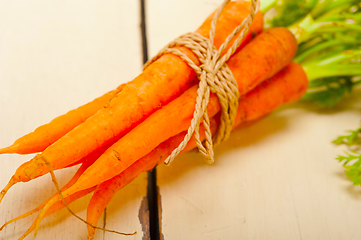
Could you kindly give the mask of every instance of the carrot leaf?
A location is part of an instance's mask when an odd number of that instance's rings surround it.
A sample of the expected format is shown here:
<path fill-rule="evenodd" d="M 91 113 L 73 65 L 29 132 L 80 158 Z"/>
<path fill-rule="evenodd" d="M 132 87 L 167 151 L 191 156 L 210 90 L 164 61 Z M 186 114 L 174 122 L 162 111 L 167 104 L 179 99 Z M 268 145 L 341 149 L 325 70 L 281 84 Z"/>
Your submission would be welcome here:
<path fill-rule="evenodd" d="M 345 171 L 346 176 L 352 181 L 354 185 L 360 185 L 361 187 L 361 153 L 354 152 L 354 155 L 350 153 L 346 152 L 346 156 L 338 156 L 337 159 L 340 162 L 344 162 L 343 165 L 346 170 Z"/>
<path fill-rule="evenodd" d="M 361 144 L 361 125 L 360 128 L 359 128 L 355 130 L 350 130 L 348 131 L 350 134 L 342 136 L 340 136 L 332 142 L 338 145 L 344 144 L 348 146 L 356 145 Z"/>
<path fill-rule="evenodd" d="M 294 23 L 305 16 L 310 12 L 317 2 L 317 0 L 288 0 L 284 1 L 279 1 L 275 4 L 274 9 L 276 13 L 276 15 L 267 23 L 275 27 L 278 26 L 286 26 L 286 27 Z M 289 13 L 292 12 L 292 14 Z"/>
<path fill-rule="evenodd" d="M 340 155 L 336 158 L 340 163 L 343 162 L 343 165 L 346 170 L 345 171 L 346 176 L 352 181 L 354 185 L 360 185 L 361 187 L 361 153 L 357 152 L 358 151 L 351 150 L 351 154 L 350 152 L 346 152 L 345 155 Z M 340 136 L 332 142 L 338 145 L 344 144 L 350 147 L 353 146 L 360 146 L 361 144 L 361 124 L 359 129 L 354 130 L 349 130 L 347 135 Z"/>

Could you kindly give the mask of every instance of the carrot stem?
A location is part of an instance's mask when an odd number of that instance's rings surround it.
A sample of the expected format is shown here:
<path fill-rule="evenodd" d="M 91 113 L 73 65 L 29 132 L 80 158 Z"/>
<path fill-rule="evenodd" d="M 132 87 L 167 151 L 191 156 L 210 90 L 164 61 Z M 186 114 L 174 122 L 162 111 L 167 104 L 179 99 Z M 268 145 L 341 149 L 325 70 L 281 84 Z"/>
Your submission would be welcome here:
<path fill-rule="evenodd" d="M 305 66 L 304 69 L 307 73 L 307 75 L 309 79 L 309 81 L 320 78 L 334 76 L 350 76 L 361 75 L 361 68 L 360 66 L 356 64 L 352 65 L 348 64 L 331 64 L 329 65 L 313 65 Z"/>

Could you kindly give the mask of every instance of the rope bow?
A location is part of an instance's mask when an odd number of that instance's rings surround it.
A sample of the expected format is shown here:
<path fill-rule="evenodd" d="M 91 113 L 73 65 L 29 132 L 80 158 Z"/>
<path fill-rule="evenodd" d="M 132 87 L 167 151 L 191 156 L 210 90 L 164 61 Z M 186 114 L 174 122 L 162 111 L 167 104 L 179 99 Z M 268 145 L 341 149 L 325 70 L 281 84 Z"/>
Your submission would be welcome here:
<path fill-rule="evenodd" d="M 214 163 L 214 155 L 213 146 L 218 144 L 229 137 L 232 128 L 234 123 L 237 111 L 239 97 L 238 84 L 226 63 L 242 42 L 244 37 L 248 31 L 259 8 L 260 0 L 251 0 L 251 6 L 250 13 L 243 21 L 226 39 L 217 51 L 213 44 L 216 26 L 217 21 L 223 9 L 230 0 L 225 0 L 218 9 L 212 21 L 209 39 L 197 33 L 188 33 L 181 36 L 170 43 L 164 48 L 153 58 L 145 64 L 144 69 L 161 56 L 166 53 L 171 53 L 176 55 L 183 59 L 196 73 L 200 81 L 198 90 L 195 108 L 191 124 L 183 141 L 171 154 L 164 162 L 168 166 L 185 147 L 193 135 L 195 136 L 197 147 L 204 158 L 208 164 Z M 207 112 L 207 106 L 209 101 L 209 97 L 211 92 L 216 94 L 221 105 L 221 121 L 216 135 L 212 140 L 209 118 Z M 179 50 L 173 48 L 176 46 L 183 46 L 189 48 L 198 58 L 201 64 L 199 67 L 185 54 Z M 201 121 L 205 129 L 205 140 L 203 145 L 199 133 L 199 128 Z M 225 54 L 221 55 L 227 46 L 239 31 L 240 34 Z"/>

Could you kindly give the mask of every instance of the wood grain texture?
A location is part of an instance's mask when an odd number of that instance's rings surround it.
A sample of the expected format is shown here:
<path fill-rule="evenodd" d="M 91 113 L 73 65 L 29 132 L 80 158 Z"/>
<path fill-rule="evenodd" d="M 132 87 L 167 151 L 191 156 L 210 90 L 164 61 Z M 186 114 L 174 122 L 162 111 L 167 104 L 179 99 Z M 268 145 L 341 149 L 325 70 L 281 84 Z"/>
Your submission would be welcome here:
<path fill-rule="evenodd" d="M 282 107 L 264 119 L 249 127 L 235 132 L 230 139 L 216 148 L 216 163 L 208 166 L 197 153 L 182 154 L 170 167 L 158 166 L 158 186 L 160 190 L 162 213 L 161 226 L 164 239 L 268 239 L 358 239 L 361 233 L 358 223 L 361 219 L 361 210 L 360 206 L 361 192 L 359 187 L 353 187 L 343 174 L 343 168 L 335 159 L 337 155 L 343 153 L 344 148 L 335 146 L 330 142 L 348 129 L 354 129 L 359 125 L 361 117 L 361 89 L 332 110 L 324 110 L 298 103 Z M 181 1 L 149 0 L 147 5 L 148 29 L 151 56 L 155 54 L 161 47 L 174 38 L 186 32 L 195 30 L 206 17 L 222 1 Z"/>
<path fill-rule="evenodd" d="M 361 219 L 361 192 L 359 187 L 353 187 L 344 175 L 342 167 L 334 158 L 346 148 L 334 146 L 331 142 L 336 136 L 359 125 L 361 117 L 361 89 L 332 110 L 324 110 L 298 103 L 282 107 L 257 123 L 234 133 L 230 139 L 216 148 L 216 163 L 208 166 L 196 152 L 181 155 L 170 167 L 158 166 L 158 185 L 160 192 L 161 239 L 267 239 L 336 239 L 358 239 L 361 234 L 359 223 Z M 133 0 L 111 1 L 71 1 L 53 2 L 42 0 L 28 1 L 0 1 L 0 146 L 9 145 L 17 138 L 51 119 L 93 99 L 138 75 L 142 64 L 142 54 L 139 25 L 139 2 Z M 220 4 L 222 0 L 186 1 L 146 0 L 147 29 L 150 57 L 170 41 L 184 33 L 195 30 L 210 13 Z M 138 231 L 137 236 L 123 237 L 98 231 L 96 235 L 97 240 L 126 239 L 148 239 L 149 233 L 142 234 L 147 227 L 141 225 L 139 214 L 148 214 L 143 198 L 146 194 L 146 174 L 142 174 L 128 186 L 119 192 L 109 205 L 99 225 L 111 229 L 127 232 Z M 48 175 L 31 182 L 14 186 L 0 205 L 0 224 L 32 209 L 56 192 Z M 86 227 L 64 209 L 45 219 L 37 237 L 30 236 L 26 239 L 86 239 Z M 5 186 L 17 167 L 33 156 L 0 155 L 0 187 Z M 0 239 L 17 239 L 27 228 L 35 217 L 31 216 L 7 227 L 0 234 Z M 75 212 L 84 217 L 90 195 L 70 205 Z M 75 171 L 75 168 L 55 172 L 62 186 Z"/>
<path fill-rule="evenodd" d="M 109 91 L 122 83 L 130 81 L 142 71 L 142 53 L 139 24 L 139 2 L 130 0 L 118 1 L 56 1 L 36 0 L 34 1 L 0 1 L 0 133 L 0 146 L 7 146 L 19 137 L 33 130 L 38 126 Z M 104 226 L 105 219 L 107 228 L 127 232 L 139 232 L 136 236 L 126 239 L 142 239 L 142 228 L 138 215 L 142 200 L 146 194 L 146 175 L 143 174 L 131 184 L 118 193 L 107 209 L 106 217 L 102 217 L 99 226 Z M 28 183 L 15 185 L 8 193 L 0 205 L 0 224 L 34 208 L 56 192 L 48 175 Z M 36 239 L 86 239 L 86 226 L 70 215 L 66 210 L 61 210 L 45 219 Z M 19 165 L 33 156 L 1 155 L 0 185 L 2 189 Z M 0 232 L 0 239 L 17 239 L 31 224 L 35 215 L 10 225 Z M 73 210 L 84 218 L 90 195 L 70 205 Z M 75 171 L 75 167 L 71 169 L 56 171 L 56 175 L 63 186 Z M 117 235 L 97 232 L 96 239 L 120 239 Z M 34 239 L 32 234 L 27 239 Z"/>

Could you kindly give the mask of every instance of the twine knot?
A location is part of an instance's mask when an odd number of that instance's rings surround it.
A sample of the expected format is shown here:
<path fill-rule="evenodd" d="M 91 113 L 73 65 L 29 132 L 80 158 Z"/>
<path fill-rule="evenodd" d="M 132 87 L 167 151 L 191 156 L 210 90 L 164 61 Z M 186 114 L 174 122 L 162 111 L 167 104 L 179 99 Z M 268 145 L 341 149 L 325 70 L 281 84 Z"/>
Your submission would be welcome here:
<path fill-rule="evenodd" d="M 208 78 L 212 78 L 211 79 L 215 77 L 216 73 L 216 70 L 213 68 L 215 67 L 213 67 L 208 64 L 202 64 L 200 67 L 201 70 L 207 72 L 205 73 L 210 74 Z"/>
<path fill-rule="evenodd" d="M 166 165 L 170 164 L 175 158 L 185 147 L 193 135 L 195 136 L 197 147 L 207 163 L 214 163 L 214 157 L 213 146 L 218 144 L 228 138 L 232 129 L 237 112 L 239 95 L 237 82 L 227 65 L 226 62 L 239 46 L 248 31 L 260 4 L 260 0 L 252 0 L 250 13 L 236 29 L 227 37 L 225 41 L 218 50 L 214 47 L 213 42 L 215 33 L 216 23 L 222 10 L 230 0 L 225 0 L 218 9 L 211 24 L 210 36 L 209 40 L 198 33 L 188 33 L 181 36 L 170 43 L 158 53 L 158 54 L 145 64 L 144 69 L 165 53 L 171 53 L 176 55 L 183 59 L 196 73 L 199 79 L 199 87 L 197 91 L 197 96 L 194 114 L 191 124 L 183 141 L 171 154 L 165 161 Z M 215 137 L 212 137 L 209 118 L 207 112 L 207 107 L 211 91 L 216 94 L 219 100 L 221 107 L 221 121 Z M 202 65 L 197 66 L 188 56 L 179 50 L 174 48 L 176 46 L 184 46 L 191 50 L 198 58 Z M 200 140 L 199 129 L 200 123 L 203 123 L 205 130 L 205 138 L 204 143 Z M 240 34 L 226 53 L 222 57 L 222 53 L 230 42 L 240 31 Z"/>

